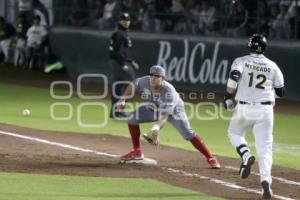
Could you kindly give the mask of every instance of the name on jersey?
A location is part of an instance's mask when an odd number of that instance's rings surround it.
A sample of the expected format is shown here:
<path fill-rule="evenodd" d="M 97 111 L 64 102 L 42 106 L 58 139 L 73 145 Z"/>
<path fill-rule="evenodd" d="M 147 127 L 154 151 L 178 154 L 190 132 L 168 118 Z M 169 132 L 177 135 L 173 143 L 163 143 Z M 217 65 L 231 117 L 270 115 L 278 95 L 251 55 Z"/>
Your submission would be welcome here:
<path fill-rule="evenodd" d="M 256 66 L 251 64 L 246 63 L 245 66 L 246 68 L 261 72 L 271 72 L 271 69 L 267 67 Z"/>

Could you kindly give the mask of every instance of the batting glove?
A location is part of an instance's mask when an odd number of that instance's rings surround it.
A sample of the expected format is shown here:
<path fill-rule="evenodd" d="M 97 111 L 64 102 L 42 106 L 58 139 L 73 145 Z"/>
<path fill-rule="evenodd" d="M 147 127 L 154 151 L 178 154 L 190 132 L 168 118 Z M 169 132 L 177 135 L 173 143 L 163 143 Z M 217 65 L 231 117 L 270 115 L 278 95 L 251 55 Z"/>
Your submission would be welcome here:
<path fill-rule="evenodd" d="M 224 105 L 226 110 L 230 111 L 234 111 L 235 107 L 235 105 L 232 99 L 228 99 L 224 101 Z"/>

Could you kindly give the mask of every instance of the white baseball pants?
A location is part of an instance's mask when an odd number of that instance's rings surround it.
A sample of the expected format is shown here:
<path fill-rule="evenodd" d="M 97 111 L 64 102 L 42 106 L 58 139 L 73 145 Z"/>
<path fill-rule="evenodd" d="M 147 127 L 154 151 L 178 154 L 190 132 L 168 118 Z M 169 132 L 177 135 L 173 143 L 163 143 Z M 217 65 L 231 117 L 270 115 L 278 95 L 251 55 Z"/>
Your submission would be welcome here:
<path fill-rule="evenodd" d="M 228 135 L 230 139 L 231 144 L 236 148 L 242 144 L 247 144 L 245 137 L 246 131 L 252 130 L 254 135 L 256 151 L 259 159 L 259 164 L 260 178 L 261 182 L 265 180 L 272 184 L 271 174 L 272 160 L 273 128 L 273 105 L 246 105 L 238 104 L 235 110 L 231 121 L 228 130 Z"/>

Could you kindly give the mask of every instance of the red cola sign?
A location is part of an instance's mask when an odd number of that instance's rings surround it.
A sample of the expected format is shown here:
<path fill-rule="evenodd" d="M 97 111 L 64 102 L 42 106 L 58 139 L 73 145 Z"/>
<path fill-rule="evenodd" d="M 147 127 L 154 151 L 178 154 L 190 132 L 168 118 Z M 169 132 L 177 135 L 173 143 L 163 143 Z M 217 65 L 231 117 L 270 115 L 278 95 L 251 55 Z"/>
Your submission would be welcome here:
<path fill-rule="evenodd" d="M 226 78 L 228 66 L 229 61 L 225 59 L 219 59 L 219 62 L 217 62 L 220 44 L 219 40 L 215 42 L 213 51 L 210 56 L 206 56 L 206 44 L 201 42 L 196 43 L 193 47 L 189 47 L 189 40 L 183 40 L 184 45 L 184 53 L 180 56 L 176 56 L 172 55 L 172 43 L 168 41 L 159 41 L 159 51 L 158 55 L 157 64 L 162 66 L 166 68 L 167 76 L 168 80 L 172 81 L 183 82 L 199 83 L 220 84 L 226 84 L 227 80 Z"/>

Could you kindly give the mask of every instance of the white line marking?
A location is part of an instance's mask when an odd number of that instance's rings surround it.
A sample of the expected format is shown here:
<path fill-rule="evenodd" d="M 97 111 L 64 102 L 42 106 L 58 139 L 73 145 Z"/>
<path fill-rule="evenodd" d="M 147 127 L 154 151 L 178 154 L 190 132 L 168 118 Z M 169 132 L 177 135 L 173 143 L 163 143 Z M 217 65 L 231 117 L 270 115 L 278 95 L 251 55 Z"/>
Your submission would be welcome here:
<path fill-rule="evenodd" d="M 272 176 L 272 179 L 274 179 L 282 182 L 288 184 L 300 186 L 300 183 L 298 182 L 293 181 L 285 179 L 280 177 L 276 177 Z M 239 171 L 239 168 L 234 167 L 230 166 L 223 166 L 224 168 L 233 170 L 235 171 Z M 256 172 L 251 171 L 251 174 L 258 176 L 260 176 L 260 174 Z"/>
<path fill-rule="evenodd" d="M 216 179 L 209 177 L 201 175 L 194 173 L 185 172 L 185 171 L 172 168 L 161 168 L 169 172 L 174 173 L 180 174 L 184 176 L 191 177 L 195 177 L 204 180 L 208 180 L 212 182 L 214 182 L 223 186 L 230 187 L 228 188 L 236 189 L 252 193 L 258 194 L 262 194 L 262 189 L 258 189 L 248 188 L 241 186 L 235 184 L 235 183 L 223 181 L 223 180 Z M 295 199 L 278 195 L 274 195 L 273 197 L 277 199 L 284 200 L 295 200 Z"/>
<path fill-rule="evenodd" d="M 50 145 L 57 146 L 70 149 L 88 153 L 93 153 L 97 155 L 105 156 L 115 158 L 120 157 L 120 155 L 111 154 L 97 151 L 78 147 L 62 143 L 55 142 L 43 139 L 41 139 L 34 137 L 27 136 L 9 132 L 3 131 L 0 130 L 0 134 L 11 136 L 19 138 L 25 139 L 42 143 Z M 185 171 L 172 168 L 167 168 L 163 167 L 160 169 L 162 169 L 169 172 L 182 174 L 182 175 L 191 177 L 195 177 L 199 178 L 203 180 L 208 180 L 216 183 L 233 189 L 237 189 L 248 192 L 257 194 L 261 194 L 261 190 L 257 189 L 248 188 L 241 186 L 234 184 L 236 183 L 227 182 L 222 180 L 216 179 L 210 177 L 204 176 L 198 174 L 185 172 Z M 275 198 L 282 200 L 296 200 L 291 198 L 278 195 L 274 195 Z M 280 178 L 278 178 L 282 181 L 287 181 L 287 180 Z"/>
<path fill-rule="evenodd" d="M 57 146 L 70 149 L 84 152 L 88 153 L 92 153 L 103 156 L 112 157 L 120 157 L 120 155 L 116 155 L 102 152 L 99 152 L 94 150 L 86 149 L 70 145 L 56 142 L 48 141 L 50 140 L 41 139 L 33 137 L 17 134 L 9 132 L 4 131 L 0 131 L 0 135 L 1 134 L 7 135 L 15 137 L 29 140 L 38 142 L 55 146 Z"/>

